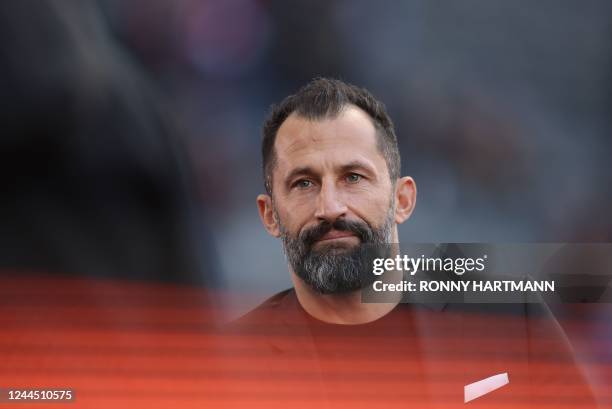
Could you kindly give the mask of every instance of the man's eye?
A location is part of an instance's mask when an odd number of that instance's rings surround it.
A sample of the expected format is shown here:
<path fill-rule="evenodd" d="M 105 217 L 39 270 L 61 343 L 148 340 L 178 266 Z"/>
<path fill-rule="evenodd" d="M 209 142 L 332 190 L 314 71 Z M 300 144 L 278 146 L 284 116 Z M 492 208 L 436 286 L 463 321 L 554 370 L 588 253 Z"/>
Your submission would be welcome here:
<path fill-rule="evenodd" d="M 356 183 L 360 181 L 362 177 L 358 174 L 352 173 L 348 175 L 347 175 L 346 179 L 348 183 Z"/>
<path fill-rule="evenodd" d="M 298 181 L 293 185 L 296 187 L 300 189 L 303 189 L 308 188 L 312 186 L 312 182 L 308 180 L 304 179 Z"/>

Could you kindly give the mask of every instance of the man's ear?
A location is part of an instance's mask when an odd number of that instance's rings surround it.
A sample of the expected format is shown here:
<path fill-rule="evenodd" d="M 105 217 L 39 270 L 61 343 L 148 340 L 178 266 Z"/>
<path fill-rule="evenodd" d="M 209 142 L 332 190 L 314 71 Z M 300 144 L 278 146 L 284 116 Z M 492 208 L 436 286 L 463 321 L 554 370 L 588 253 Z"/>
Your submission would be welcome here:
<path fill-rule="evenodd" d="M 280 237 L 280 228 L 278 222 L 275 217 L 272 205 L 272 197 L 266 194 L 261 194 L 257 196 L 257 204 L 260 217 L 263 224 L 268 233 L 275 237 Z"/>
<path fill-rule="evenodd" d="M 395 220 L 396 224 L 400 224 L 407 220 L 413 212 L 416 202 L 417 191 L 415 182 L 410 176 L 399 178 L 396 183 L 395 196 L 396 201 Z"/>

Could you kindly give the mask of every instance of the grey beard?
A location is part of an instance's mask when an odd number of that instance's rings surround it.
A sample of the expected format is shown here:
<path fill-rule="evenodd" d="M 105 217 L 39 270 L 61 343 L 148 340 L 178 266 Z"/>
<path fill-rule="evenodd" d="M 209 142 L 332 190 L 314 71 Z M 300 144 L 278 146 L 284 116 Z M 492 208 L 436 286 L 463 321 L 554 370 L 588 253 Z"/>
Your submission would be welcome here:
<path fill-rule="evenodd" d="M 353 222 L 337 221 L 326 226 L 320 225 L 305 232 L 296 237 L 291 237 L 280 222 L 281 237 L 285 254 L 289 263 L 295 272 L 302 280 L 316 291 L 322 294 L 336 294 L 356 291 L 364 288 L 372 284 L 376 277 L 372 273 L 373 258 L 388 257 L 393 221 L 392 206 L 383 224 L 379 229 L 372 228 L 363 222 Z M 355 233 L 362 243 L 350 248 L 329 245 L 318 250 L 312 249 L 313 243 L 318 237 L 331 228 Z"/>

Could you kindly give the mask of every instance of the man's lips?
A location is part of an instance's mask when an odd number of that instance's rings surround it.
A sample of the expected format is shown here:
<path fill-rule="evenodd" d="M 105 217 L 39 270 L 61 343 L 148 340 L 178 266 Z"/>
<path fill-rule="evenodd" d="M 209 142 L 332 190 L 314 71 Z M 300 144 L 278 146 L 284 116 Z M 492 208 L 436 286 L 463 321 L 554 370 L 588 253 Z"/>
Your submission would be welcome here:
<path fill-rule="evenodd" d="M 331 230 L 323 236 L 318 240 L 316 241 L 319 242 L 329 240 L 351 237 L 357 237 L 355 234 L 349 231 L 345 231 Z"/>

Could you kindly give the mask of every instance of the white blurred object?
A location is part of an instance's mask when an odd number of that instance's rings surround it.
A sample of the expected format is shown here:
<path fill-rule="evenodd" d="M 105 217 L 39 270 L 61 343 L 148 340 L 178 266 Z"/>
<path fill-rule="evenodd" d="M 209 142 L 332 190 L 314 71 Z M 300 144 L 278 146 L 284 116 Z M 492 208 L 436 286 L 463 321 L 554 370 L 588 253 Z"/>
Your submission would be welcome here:
<path fill-rule="evenodd" d="M 464 404 L 502 387 L 508 384 L 509 380 L 508 373 L 501 373 L 503 374 L 498 374 L 473 383 L 469 384 L 464 387 Z"/>

